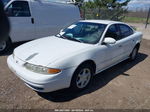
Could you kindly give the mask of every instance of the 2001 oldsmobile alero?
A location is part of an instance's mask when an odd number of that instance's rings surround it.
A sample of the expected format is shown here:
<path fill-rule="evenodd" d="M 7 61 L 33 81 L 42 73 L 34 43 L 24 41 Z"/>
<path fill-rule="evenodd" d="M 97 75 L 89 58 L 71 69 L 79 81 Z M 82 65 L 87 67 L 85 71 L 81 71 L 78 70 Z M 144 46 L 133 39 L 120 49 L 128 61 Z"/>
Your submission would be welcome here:
<path fill-rule="evenodd" d="M 36 91 L 41 92 L 49 92 L 61 89 L 70 87 L 74 90 L 80 90 L 86 88 L 92 80 L 93 75 L 98 73 L 110 67 L 119 63 L 120 62 L 129 58 L 133 61 L 135 59 L 139 49 L 142 36 L 142 33 L 136 31 L 126 24 L 120 22 L 100 20 L 84 20 L 73 24 L 65 29 L 60 31 L 58 35 L 35 40 L 24 44 L 15 49 L 12 55 L 9 56 L 7 61 L 9 67 L 18 77 L 24 81 L 26 85 Z"/>

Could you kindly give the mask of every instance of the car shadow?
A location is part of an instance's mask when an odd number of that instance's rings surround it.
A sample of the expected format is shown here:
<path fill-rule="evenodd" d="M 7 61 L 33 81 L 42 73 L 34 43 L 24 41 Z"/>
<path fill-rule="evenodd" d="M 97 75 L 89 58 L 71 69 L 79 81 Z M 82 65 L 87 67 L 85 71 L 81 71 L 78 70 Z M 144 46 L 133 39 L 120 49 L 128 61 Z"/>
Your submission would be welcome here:
<path fill-rule="evenodd" d="M 16 47 L 21 46 L 19 45 L 26 43 L 24 42 L 28 42 L 29 41 L 25 41 L 21 42 L 17 42 L 12 44 L 9 50 L 4 53 L 0 53 L 0 56 L 6 56 L 11 55 Z"/>
<path fill-rule="evenodd" d="M 139 53 L 136 59 L 137 60 L 135 60 L 131 62 L 128 60 L 126 60 L 106 70 L 100 73 L 95 76 L 94 77 L 92 82 L 88 88 L 79 92 L 73 92 L 69 89 L 64 89 L 53 92 L 47 93 L 39 93 L 37 92 L 38 95 L 45 99 L 49 101 L 56 102 L 65 102 L 70 101 L 83 95 L 92 93 L 93 92 L 99 89 L 100 89 L 105 86 L 111 81 L 115 78 L 119 76 L 119 75 L 123 75 L 127 77 L 131 77 L 129 76 L 133 74 L 130 74 L 124 73 L 136 65 L 144 60 L 148 57 L 148 55 L 141 53 Z"/>

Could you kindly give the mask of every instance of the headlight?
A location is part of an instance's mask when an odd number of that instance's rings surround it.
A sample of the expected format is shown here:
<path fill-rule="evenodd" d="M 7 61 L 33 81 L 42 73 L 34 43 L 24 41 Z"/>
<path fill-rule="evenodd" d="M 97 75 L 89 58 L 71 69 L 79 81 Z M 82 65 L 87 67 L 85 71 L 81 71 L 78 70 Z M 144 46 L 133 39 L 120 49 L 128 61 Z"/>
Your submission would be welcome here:
<path fill-rule="evenodd" d="M 25 63 L 24 65 L 26 69 L 27 69 L 34 72 L 44 74 L 55 74 L 61 72 L 61 70 L 59 69 L 55 69 L 41 66 L 37 65 L 34 65 L 29 63 Z"/>

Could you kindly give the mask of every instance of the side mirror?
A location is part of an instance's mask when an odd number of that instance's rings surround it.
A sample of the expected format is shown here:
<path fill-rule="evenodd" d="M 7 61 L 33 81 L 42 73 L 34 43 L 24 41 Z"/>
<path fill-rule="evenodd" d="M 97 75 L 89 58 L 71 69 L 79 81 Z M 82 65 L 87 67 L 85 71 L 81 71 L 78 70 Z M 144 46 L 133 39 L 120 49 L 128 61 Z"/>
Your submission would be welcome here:
<path fill-rule="evenodd" d="M 116 40 L 110 37 L 106 37 L 103 42 L 103 43 L 108 44 L 115 44 L 116 42 Z"/>

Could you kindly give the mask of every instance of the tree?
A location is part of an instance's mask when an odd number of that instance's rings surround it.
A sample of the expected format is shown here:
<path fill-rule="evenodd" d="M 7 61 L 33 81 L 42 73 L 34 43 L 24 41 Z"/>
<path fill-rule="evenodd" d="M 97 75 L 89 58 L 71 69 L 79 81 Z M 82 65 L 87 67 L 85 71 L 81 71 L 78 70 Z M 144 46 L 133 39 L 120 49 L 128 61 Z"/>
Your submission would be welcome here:
<path fill-rule="evenodd" d="M 125 8 L 129 2 L 131 0 L 127 0 L 123 2 L 119 2 L 118 0 L 91 0 L 87 2 L 85 2 L 84 7 L 85 9 L 92 8 L 94 10 L 93 13 L 94 15 L 96 12 L 97 18 L 98 19 L 105 19 L 118 20 L 122 20 L 124 18 L 124 14 L 127 12 L 127 8 Z"/>

